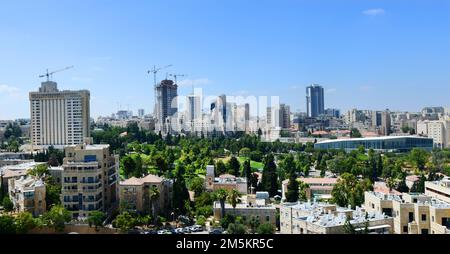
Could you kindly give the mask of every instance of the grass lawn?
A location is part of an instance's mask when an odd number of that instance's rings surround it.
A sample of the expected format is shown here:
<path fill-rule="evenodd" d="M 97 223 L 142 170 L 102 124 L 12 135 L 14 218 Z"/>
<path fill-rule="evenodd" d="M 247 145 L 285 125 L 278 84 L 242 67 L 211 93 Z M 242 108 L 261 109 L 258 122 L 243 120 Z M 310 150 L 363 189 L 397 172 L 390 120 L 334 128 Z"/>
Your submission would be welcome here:
<path fill-rule="evenodd" d="M 264 166 L 265 165 L 261 162 L 257 162 L 252 160 L 250 162 L 251 168 L 258 169 L 262 169 Z M 239 162 L 242 164 L 247 160 L 248 160 L 248 157 L 238 157 Z"/>

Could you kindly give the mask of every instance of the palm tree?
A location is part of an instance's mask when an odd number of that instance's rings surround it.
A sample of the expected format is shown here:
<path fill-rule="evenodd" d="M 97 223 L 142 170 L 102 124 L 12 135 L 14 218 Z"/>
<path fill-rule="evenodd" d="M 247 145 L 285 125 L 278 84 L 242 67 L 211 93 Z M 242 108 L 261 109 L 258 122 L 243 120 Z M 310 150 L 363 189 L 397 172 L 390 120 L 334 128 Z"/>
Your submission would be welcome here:
<path fill-rule="evenodd" d="M 236 206 L 240 201 L 239 196 L 240 198 L 240 193 L 235 189 L 233 189 L 229 191 L 227 198 L 228 202 L 232 205 L 233 209 L 233 211 L 235 210 Z"/>
<path fill-rule="evenodd" d="M 149 195 L 152 209 L 152 214 L 154 223 L 155 225 L 157 221 L 157 217 L 156 213 L 157 207 L 156 209 L 159 200 L 160 194 L 159 190 L 156 186 L 152 186 L 149 191 Z"/>
<path fill-rule="evenodd" d="M 214 193 L 215 197 L 215 199 L 219 200 L 221 207 L 221 218 L 224 218 L 225 216 L 225 202 L 227 198 L 228 194 L 228 192 L 224 189 L 219 189 Z"/>

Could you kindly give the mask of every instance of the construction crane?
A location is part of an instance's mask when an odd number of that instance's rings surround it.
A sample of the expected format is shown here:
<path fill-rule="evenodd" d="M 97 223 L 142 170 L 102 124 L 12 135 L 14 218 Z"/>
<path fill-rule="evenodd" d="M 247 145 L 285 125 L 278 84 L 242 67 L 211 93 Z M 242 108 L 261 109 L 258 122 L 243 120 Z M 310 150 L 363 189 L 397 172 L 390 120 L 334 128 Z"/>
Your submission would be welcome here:
<path fill-rule="evenodd" d="M 154 82 L 155 88 L 157 84 L 156 79 L 156 74 L 160 71 L 167 68 L 171 67 L 172 66 L 171 64 L 163 67 L 157 68 L 154 65 L 152 70 L 148 70 L 148 74 L 153 73 L 154 77 Z"/>
<path fill-rule="evenodd" d="M 185 74 L 170 74 L 168 75 L 174 77 L 175 83 L 176 85 L 177 83 L 177 77 L 184 77 L 188 75 Z"/>
<path fill-rule="evenodd" d="M 50 72 L 49 71 L 47 68 L 46 73 L 47 74 L 40 75 L 39 78 L 47 77 L 47 82 L 51 80 L 53 74 L 57 73 L 58 72 L 64 71 L 75 67 L 73 66 L 68 66 L 68 67 Z"/>

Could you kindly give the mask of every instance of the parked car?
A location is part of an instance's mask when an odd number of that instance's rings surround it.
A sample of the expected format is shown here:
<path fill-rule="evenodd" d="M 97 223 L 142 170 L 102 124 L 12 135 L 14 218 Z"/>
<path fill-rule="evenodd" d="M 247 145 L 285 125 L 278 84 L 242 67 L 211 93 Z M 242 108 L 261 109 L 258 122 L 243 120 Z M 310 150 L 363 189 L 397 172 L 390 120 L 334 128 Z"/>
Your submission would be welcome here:
<path fill-rule="evenodd" d="M 177 234 L 184 234 L 183 229 L 184 228 L 178 228 L 174 230 L 174 233 Z"/>
<path fill-rule="evenodd" d="M 191 227 L 194 232 L 199 232 L 203 231 L 203 227 L 200 225 L 195 225 Z"/>
<path fill-rule="evenodd" d="M 190 233 L 193 231 L 189 228 L 191 227 L 185 227 L 184 229 L 183 227 L 183 232 L 186 233 Z"/>
<path fill-rule="evenodd" d="M 222 234 L 223 230 L 218 228 L 214 229 L 213 229 L 209 231 L 209 234 Z"/>

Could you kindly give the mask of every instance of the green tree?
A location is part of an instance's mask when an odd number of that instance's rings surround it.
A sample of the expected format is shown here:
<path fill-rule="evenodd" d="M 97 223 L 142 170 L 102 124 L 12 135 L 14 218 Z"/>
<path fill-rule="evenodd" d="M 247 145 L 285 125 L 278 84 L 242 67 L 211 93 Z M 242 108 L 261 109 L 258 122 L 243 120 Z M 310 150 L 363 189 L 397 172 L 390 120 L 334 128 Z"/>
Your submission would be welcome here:
<path fill-rule="evenodd" d="M 250 156 L 251 150 L 249 148 L 246 147 L 242 148 L 239 152 L 239 156 L 245 157 L 249 157 Z"/>
<path fill-rule="evenodd" d="M 346 219 L 345 224 L 344 222 L 344 226 L 343 228 L 345 233 L 348 234 L 356 234 L 356 232 L 355 227 L 351 224 L 349 215 Z"/>
<path fill-rule="evenodd" d="M 216 164 L 216 171 L 217 175 L 220 175 L 225 173 L 226 171 L 226 167 L 222 160 L 218 160 Z"/>
<path fill-rule="evenodd" d="M 252 234 L 255 234 L 257 230 L 257 229 L 260 225 L 260 220 L 254 216 L 252 216 L 248 224 L 250 228 Z"/>
<path fill-rule="evenodd" d="M 87 221 L 88 219 L 89 227 L 90 227 L 94 226 L 96 231 L 98 230 L 98 227 L 101 227 L 106 218 L 106 214 L 100 211 L 94 211 L 90 212 Z"/>
<path fill-rule="evenodd" d="M 195 193 L 195 197 L 197 197 L 201 195 L 204 191 L 205 188 L 204 183 L 204 179 L 203 179 L 199 177 L 196 177 L 192 179 L 190 183 L 189 189 Z"/>
<path fill-rule="evenodd" d="M 306 183 L 302 181 L 299 181 L 298 185 L 299 189 L 298 194 L 298 200 L 303 201 L 307 201 L 307 194 L 306 192 L 309 187 L 310 186 Z"/>
<path fill-rule="evenodd" d="M 180 214 L 184 214 L 186 210 L 185 204 L 185 200 L 189 200 L 189 194 L 184 177 L 185 169 L 184 165 L 182 163 L 178 163 L 176 170 L 176 173 L 173 185 L 173 192 L 172 205 L 174 210 Z"/>
<path fill-rule="evenodd" d="M 49 175 L 48 164 L 44 163 L 46 164 L 40 164 L 35 167 L 28 172 L 29 175 L 34 176 L 40 178 L 44 176 L 45 175 Z"/>
<path fill-rule="evenodd" d="M 227 197 L 228 202 L 232 205 L 233 209 L 234 211 L 237 205 L 240 201 L 240 192 L 235 189 L 233 189 L 229 191 Z"/>
<path fill-rule="evenodd" d="M 244 160 L 243 167 L 243 174 L 246 178 L 247 179 L 247 183 L 250 183 L 251 176 L 252 172 L 250 161 L 251 160 L 246 160 L 245 162 Z M 252 187 L 250 185 L 250 184 L 249 184 L 248 188 Z"/>
<path fill-rule="evenodd" d="M 152 186 L 149 191 L 149 194 L 152 211 L 152 215 L 154 219 L 154 224 L 156 224 L 158 204 L 159 203 L 160 193 L 159 189 L 155 186 Z"/>
<path fill-rule="evenodd" d="M 229 173 L 235 176 L 240 176 L 240 164 L 238 160 L 235 156 L 232 156 L 229 161 L 228 164 L 229 169 Z"/>
<path fill-rule="evenodd" d="M 228 226 L 227 230 L 228 234 L 246 234 L 246 228 L 243 224 L 239 223 L 230 223 Z"/>
<path fill-rule="evenodd" d="M 13 217 L 8 215 L 0 215 L 0 234 L 14 234 L 16 233 L 16 229 L 15 222 Z"/>
<path fill-rule="evenodd" d="M 137 222 L 135 218 L 128 212 L 124 212 L 120 214 L 119 214 L 113 222 L 113 226 L 120 229 L 121 232 L 124 233 L 128 232 L 131 229 L 137 225 Z"/>
<path fill-rule="evenodd" d="M 221 210 L 221 218 L 224 218 L 225 216 L 225 202 L 227 198 L 228 194 L 228 192 L 224 189 L 219 189 L 214 192 L 214 198 L 220 202 Z"/>
<path fill-rule="evenodd" d="M 287 191 L 285 194 L 286 198 L 286 202 L 297 202 L 299 198 L 299 184 L 295 175 L 294 174 L 290 174 L 289 178 L 289 182 L 287 186 Z"/>
<path fill-rule="evenodd" d="M 57 205 L 59 205 L 61 202 L 60 198 L 61 190 L 61 184 L 57 184 L 51 181 L 47 181 L 45 185 L 46 189 L 46 202 L 47 210 L 50 210 L 52 206 Z"/>
<path fill-rule="evenodd" d="M 364 202 L 364 192 L 370 190 L 372 187 L 370 180 L 366 181 L 360 181 L 353 175 L 349 173 L 345 173 L 340 176 L 337 183 L 334 187 L 332 191 L 332 201 L 338 205 L 344 207 L 349 205 L 354 209 L 359 206 Z"/>
<path fill-rule="evenodd" d="M 122 160 L 122 168 L 126 179 L 133 175 L 136 168 L 136 164 L 134 160 L 129 156 L 124 156 Z"/>
<path fill-rule="evenodd" d="M 36 223 L 31 213 L 27 212 L 21 212 L 16 216 L 15 220 L 16 232 L 19 234 L 25 234 L 30 230 L 36 227 Z"/>
<path fill-rule="evenodd" d="M 350 133 L 350 137 L 353 138 L 361 138 L 362 136 L 360 132 L 357 128 L 352 128 Z"/>
<path fill-rule="evenodd" d="M 267 191 L 269 192 L 270 196 L 274 196 L 277 195 L 278 191 L 278 183 L 277 168 L 272 154 L 267 154 L 264 160 L 264 166 L 262 176 L 262 188 Z"/>
<path fill-rule="evenodd" d="M 2 205 L 3 207 L 6 212 L 10 212 L 13 211 L 14 207 L 14 205 L 10 198 L 8 197 L 10 196 L 6 196 L 3 198 Z"/>
<path fill-rule="evenodd" d="M 409 155 L 409 159 L 413 164 L 415 167 L 421 171 L 425 170 L 425 166 L 429 159 L 430 155 L 428 152 L 422 149 L 418 148 L 413 148 L 415 149 L 412 149 Z"/>
<path fill-rule="evenodd" d="M 274 234 L 276 229 L 275 230 L 275 226 L 270 223 L 264 223 L 259 226 L 258 225 L 257 232 L 259 234 Z"/>
<path fill-rule="evenodd" d="M 61 232 L 63 231 L 65 227 L 65 223 L 70 222 L 71 220 L 71 216 L 70 214 L 63 206 L 59 205 L 54 205 L 48 212 L 43 215 L 44 219 L 49 226 L 53 227 L 57 231 Z"/>

